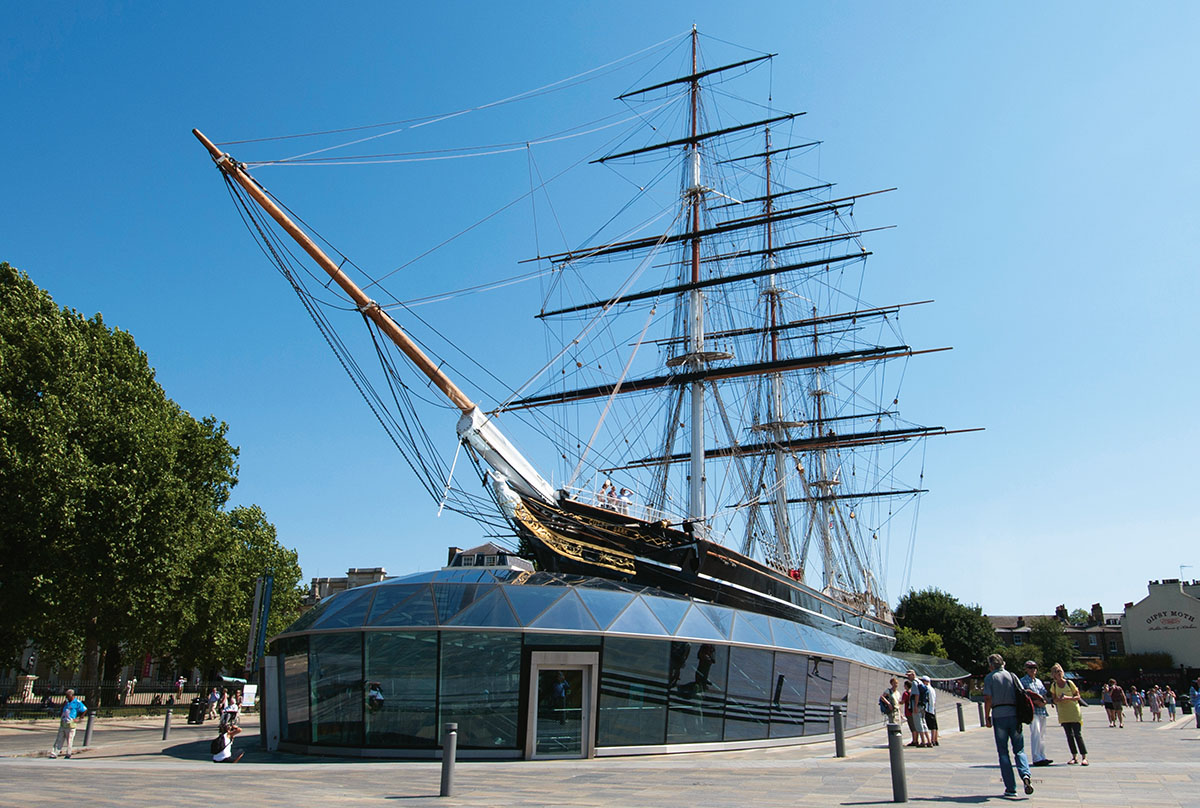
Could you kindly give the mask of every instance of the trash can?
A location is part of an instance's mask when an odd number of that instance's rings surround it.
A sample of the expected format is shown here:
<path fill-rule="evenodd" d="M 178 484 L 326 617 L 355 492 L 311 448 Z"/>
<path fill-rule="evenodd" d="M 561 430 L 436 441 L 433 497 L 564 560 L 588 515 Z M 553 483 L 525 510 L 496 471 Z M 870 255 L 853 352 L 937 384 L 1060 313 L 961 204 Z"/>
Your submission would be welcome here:
<path fill-rule="evenodd" d="M 205 719 L 206 704 L 202 698 L 197 697 L 191 700 L 187 721 L 188 724 L 202 724 Z"/>
<path fill-rule="evenodd" d="M 1193 713 L 1193 705 L 1189 696 L 1190 695 L 1182 694 L 1178 698 L 1178 703 L 1181 709 L 1182 715 L 1189 715 Z"/>

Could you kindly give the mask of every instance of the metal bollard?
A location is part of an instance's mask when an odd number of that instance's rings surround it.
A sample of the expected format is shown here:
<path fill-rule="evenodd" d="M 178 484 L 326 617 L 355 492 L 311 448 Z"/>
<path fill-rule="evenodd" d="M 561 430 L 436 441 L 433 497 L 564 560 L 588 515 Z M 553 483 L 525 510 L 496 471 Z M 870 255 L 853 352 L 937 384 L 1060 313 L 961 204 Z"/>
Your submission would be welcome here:
<path fill-rule="evenodd" d="M 979 721 L 980 727 L 986 727 L 986 721 L 984 713 L 984 706 L 982 702 L 977 702 L 978 711 L 979 717 Z"/>
<path fill-rule="evenodd" d="M 170 733 L 172 716 L 172 710 L 168 709 L 166 712 L 162 738 L 164 741 L 168 739 Z"/>
<path fill-rule="evenodd" d="M 835 707 L 833 715 L 835 742 L 835 757 L 842 758 L 846 757 L 845 743 L 844 716 L 842 709 Z"/>
<path fill-rule="evenodd" d="M 439 796 L 443 797 L 452 796 L 453 790 L 453 775 L 457 744 L 457 723 L 445 723 L 444 728 L 444 734 L 440 792 Z"/>
<path fill-rule="evenodd" d="M 95 716 L 94 711 L 89 711 L 87 714 L 87 720 L 85 728 L 84 739 L 83 745 L 85 748 L 91 745 L 93 730 L 93 725 Z"/>
<path fill-rule="evenodd" d="M 965 732 L 965 725 L 963 705 L 961 702 L 956 703 L 958 723 L 960 732 Z"/>
<path fill-rule="evenodd" d="M 902 803 L 908 802 L 906 777 L 903 754 L 903 739 L 900 725 L 888 723 L 887 728 L 888 737 L 889 759 L 892 779 L 893 797 L 893 802 Z"/>

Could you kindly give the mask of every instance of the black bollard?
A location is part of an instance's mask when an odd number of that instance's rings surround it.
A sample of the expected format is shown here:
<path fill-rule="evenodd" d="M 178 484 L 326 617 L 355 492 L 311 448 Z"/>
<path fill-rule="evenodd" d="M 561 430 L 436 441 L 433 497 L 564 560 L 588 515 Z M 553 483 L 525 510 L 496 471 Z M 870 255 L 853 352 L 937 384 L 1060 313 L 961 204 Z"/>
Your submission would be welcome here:
<path fill-rule="evenodd" d="M 844 723 L 844 715 L 842 709 L 835 707 L 833 716 L 835 740 L 835 757 L 842 758 L 846 757 Z"/>
<path fill-rule="evenodd" d="M 965 727 L 964 712 L 962 702 L 956 702 L 958 723 L 960 732 L 965 732 Z"/>
<path fill-rule="evenodd" d="M 986 721 L 984 713 L 984 706 L 982 702 L 977 702 L 978 711 L 979 717 L 979 721 L 980 727 L 986 727 Z"/>
<path fill-rule="evenodd" d="M 168 739 L 170 733 L 172 716 L 172 710 L 167 708 L 162 737 L 164 741 Z"/>
<path fill-rule="evenodd" d="M 440 797 L 452 796 L 453 790 L 453 776 L 457 745 L 457 723 L 445 723 L 444 728 L 444 734 L 441 776 Z"/>
<path fill-rule="evenodd" d="M 87 714 L 87 720 L 85 730 L 83 747 L 90 747 L 92 738 L 94 718 L 95 716 L 94 711 L 89 711 Z"/>
<path fill-rule="evenodd" d="M 888 737 L 889 759 L 892 779 L 893 797 L 893 802 L 904 803 L 908 801 L 906 777 L 903 754 L 903 739 L 900 725 L 888 723 L 887 728 Z"/>

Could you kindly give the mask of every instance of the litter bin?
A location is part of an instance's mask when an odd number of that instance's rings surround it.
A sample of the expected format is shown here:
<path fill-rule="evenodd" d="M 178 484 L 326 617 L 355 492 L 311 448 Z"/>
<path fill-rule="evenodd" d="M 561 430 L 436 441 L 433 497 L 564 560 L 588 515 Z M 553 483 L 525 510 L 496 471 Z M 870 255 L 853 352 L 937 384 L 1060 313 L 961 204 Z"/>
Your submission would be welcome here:
<path fill-rule="evenodd" d="M 1181 694 L 1178 698 L 1178 703 L 1181 709 L 1182 715 L 1189 715 L 1193 713 L 1193 706 L 1189 695 Z"/>
<path fill-rule="evenodd" d="M 201 724 L 205 721 L 206 704 L 202 698 L 197 697 L 191 700 L 187 721 L 188 724 Z"/>

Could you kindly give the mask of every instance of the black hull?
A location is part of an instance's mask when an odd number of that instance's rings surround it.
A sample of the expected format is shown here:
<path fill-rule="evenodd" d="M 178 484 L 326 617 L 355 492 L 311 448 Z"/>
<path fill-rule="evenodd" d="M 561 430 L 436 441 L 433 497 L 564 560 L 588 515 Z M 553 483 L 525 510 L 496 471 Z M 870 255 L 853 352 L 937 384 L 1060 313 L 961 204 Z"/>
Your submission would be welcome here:
<path fill-rule="evenodd" d="M 617 512 L 564 498 L 556 507 L 528 498 L 514 520 L 518 531 L 533 549 L 539 565 L 543 570 L 628 581 L 684 596 L 806 624 L 874 651 L 889 652 L 895 641 L 893 625 L 835 600 L 787 576 L 722 545 L 697 538 L 661 523 L 646 522 Z"/>

